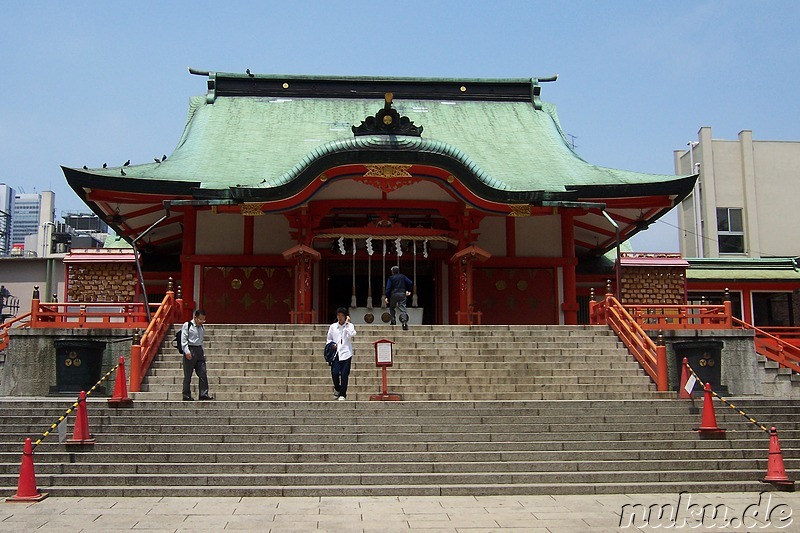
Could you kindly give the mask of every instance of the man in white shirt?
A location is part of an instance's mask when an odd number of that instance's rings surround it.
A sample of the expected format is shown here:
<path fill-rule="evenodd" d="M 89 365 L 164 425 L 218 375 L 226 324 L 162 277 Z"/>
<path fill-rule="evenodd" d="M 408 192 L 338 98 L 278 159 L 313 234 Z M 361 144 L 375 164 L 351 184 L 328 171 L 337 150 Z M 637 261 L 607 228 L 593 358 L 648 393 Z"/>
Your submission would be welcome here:
<path fill-rule="evenodd" d="M 346 399 L 347 390 L 353 352 L 352 339 L 356 334 L 356 330 L 351 322 L 346 308 L 341 307 L 336 310 L 337 320 L 329 328 L 326 342 L 332 342 L 336 344 L 337 353 L 331 366 L 331 371 L 334 390 L 334 398 L 342 401 Z"/>
<path fill-rule="evenodd" d="M 192 372 L 196 373 L 199 379 L 199 398 L 202 402 L 215 399 L 210 396 L 203 345 L 204 341 L 204 324 L 206 320 L 206 314 L 201 308 L 194 312 L 194 319 L 182 325 L 181 346 L 184 355 L 183 362 L 184 372 L 183 391 L 183 401 L 193 401 L 191 394 L 191 384 Z"/>

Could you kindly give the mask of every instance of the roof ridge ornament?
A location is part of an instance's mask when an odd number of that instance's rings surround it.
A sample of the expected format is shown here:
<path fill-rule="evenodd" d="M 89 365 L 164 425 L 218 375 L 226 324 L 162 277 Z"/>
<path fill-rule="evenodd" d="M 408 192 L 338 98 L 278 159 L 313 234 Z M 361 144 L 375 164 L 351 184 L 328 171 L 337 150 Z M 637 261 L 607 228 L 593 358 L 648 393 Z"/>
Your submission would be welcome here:
<path fill-rule="evenodd" d="M 423 130 L 423 126 L 415 126 L 413 122 L 406 116 L 400 116 L 398 112 L 392 107 L 393 93 L 387 92 L 385 95 L 385 105 L 373 116 L 366 117 L 359 126 L 352 126 L 352 130 L 355 136 L 372 135 L 403 135 L 420 137 Z"/>

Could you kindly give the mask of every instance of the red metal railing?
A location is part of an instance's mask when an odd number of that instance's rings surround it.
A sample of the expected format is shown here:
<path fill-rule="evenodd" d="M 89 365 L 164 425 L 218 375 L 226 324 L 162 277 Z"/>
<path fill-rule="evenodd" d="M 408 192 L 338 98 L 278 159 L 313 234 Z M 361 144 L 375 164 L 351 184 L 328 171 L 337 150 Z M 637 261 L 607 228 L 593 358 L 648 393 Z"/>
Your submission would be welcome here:
<path fill-rule="evenodd" d="M 783 339 L 771 334 L 766 330 L 746 323 L 734 317 L 733 321 L 737 327 L 744 329 L 752 329 L 755 333 L 755 344 L 756 352 L 765 357 L 780 364 L 780 365 L 791 369 L 795 372 L 800 372 L 800 348 Z"/>
<path fill-rule="evenodd" d="M 668 387 L 668 374 L 666 352 L 666 348 L 663 344 L 663 338 L 657 345 L 648 335 L 641 326 L 618 300 L 610 294 L 606 294 L 605 299 L 599 302 L 590 301 L 590 320 L 592 324 L 608 324 L 626 346 L 632 355 L 656 384 L 658 391 L 666 391 Z"/>
<path fill-rule="evenodd" d="M 141 383 L 161 345 L 166 334 L 175 322 L 181 320 L 183 302 L 181 298 L 176 298 L 171 288 L 171 280 L 168 290 L 162 302 L 151 319 L 140 339 L 135 337 L 131 350 L 131 365 L 129 383 L 129 392 L 140 392 Z M 178 296 L 180 296 L 180 288 L 178 288 Z"/>

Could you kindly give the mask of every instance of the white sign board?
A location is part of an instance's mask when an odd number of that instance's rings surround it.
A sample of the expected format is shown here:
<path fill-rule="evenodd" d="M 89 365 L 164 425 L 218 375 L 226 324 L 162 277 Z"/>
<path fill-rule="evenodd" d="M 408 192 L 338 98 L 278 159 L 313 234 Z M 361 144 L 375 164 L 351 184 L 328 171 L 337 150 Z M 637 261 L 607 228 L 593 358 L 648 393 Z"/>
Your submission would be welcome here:
<path fill-rule="evenodd" d="M 392 364 L 392 344 L 388 342 L 377 343 L 377 364 Z"/>

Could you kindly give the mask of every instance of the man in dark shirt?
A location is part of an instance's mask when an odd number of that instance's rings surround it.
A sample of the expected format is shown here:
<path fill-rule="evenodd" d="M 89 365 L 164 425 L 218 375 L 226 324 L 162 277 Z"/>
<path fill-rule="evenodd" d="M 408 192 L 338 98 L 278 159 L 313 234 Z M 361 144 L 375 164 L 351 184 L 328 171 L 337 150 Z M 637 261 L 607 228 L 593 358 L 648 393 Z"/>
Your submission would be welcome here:
<path fill-rule="evenodd" d="M 406 306 L 407 296 L 411 296 L 411 291 L 413 287 L 413 281 L 401 273 L 398 266 L 391 267 L 391 275 L 387 281 L 385 295 L 385 300 L 389 306 L 391 319 L 390 325 L 396 325 L 396 308 L 400 309 L 400 319 L 403 331 L 408 329 L 408 316 Z"/>

